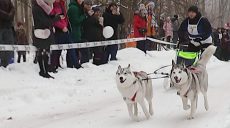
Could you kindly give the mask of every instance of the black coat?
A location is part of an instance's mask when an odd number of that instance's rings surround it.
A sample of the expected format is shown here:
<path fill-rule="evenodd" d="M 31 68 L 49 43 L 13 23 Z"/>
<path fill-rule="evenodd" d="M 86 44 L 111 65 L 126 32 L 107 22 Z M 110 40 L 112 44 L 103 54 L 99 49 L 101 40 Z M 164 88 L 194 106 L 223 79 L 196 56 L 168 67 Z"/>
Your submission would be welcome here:
<path fill-rule="evenodd" d="M 13 6 L 13 5 L 10 0 L 1 0 L 0 5 L 0 28 L 11 28 L 13 26 L 12 23 L 14 18 L 15 10 Z"/>
<path fill-rule="evenodd" d="M 82 28 L 83 32 L 82 35 L 82 39 L 90 42 L 95 41 L 100 41 L 104 40 L 103 35 L 103 26 L 100 24 L 98 19 L 94 16 L 88 16 L 83 22 Z"/>
<path fill-rule="evenodd" d="M 104 19 L 104 24 L 105 28 L 107 26 L 111 26 L 114 30 L 114 35 L 108 40 L 116 40 L 118 37 L 117 32 L 118 34 L 118 25 L 123 23 L 125 22 L 124 18 L 122 14 L 118 15 L 113 15 L 112 12 L 112 10 L 111 12 L 108 8 L 103 15 Z"/>
<path fill-rule="evenodd" d="M 36 48 L 45 49 L 49 49 L 50 45 L 53 44 L 54 44 L 55 40 L 53 30 L 53 26 L 54 22 L 60 20 L 60 16 L 54 16 L 53 14 L 53 16 L 46 14 L 46 12 L 37 4 L 36 0 L 33 0 L 32 3 L 32 10 L 34 22 L 34 30 L 37 29 L 50 29 L 51 33 L 51 34 L 47 39 L 43 39 L 35 38 L 37 37 L 33 36 L 33 42 L 34 46 L 38 47 Z"/>

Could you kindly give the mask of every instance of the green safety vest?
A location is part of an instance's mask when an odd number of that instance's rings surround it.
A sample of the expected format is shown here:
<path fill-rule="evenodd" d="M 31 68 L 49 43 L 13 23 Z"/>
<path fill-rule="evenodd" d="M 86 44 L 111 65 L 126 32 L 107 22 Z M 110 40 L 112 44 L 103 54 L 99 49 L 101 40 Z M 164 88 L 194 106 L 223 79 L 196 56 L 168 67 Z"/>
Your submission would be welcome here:
<path fill-rule="evenodd" d="M 178 51 L 178 56 L 183 58 L 186 59 L 191 59 L 192 60 L 197 58 L 199 54 L 198 52 L 190 52 Z"/>

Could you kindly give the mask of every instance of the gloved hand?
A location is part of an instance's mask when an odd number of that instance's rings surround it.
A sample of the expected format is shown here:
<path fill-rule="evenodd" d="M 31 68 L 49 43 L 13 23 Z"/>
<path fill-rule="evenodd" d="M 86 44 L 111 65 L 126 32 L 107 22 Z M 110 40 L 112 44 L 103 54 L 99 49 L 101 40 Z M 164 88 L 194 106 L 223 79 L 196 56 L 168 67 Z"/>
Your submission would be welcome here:
<path fill-rule="evenodd" d="M 203 40 L 200 38 L 196 38 L 192 40 L 195 42 L 201 42 Z"/>

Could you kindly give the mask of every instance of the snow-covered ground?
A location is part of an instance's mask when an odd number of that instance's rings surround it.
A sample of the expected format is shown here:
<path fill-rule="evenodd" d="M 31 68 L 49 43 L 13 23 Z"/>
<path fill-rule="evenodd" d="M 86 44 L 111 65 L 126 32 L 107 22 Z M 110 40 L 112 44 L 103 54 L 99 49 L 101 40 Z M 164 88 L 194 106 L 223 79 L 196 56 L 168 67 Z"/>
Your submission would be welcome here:
<path fill-rule="evenodd" d="M 116 87 L 114 78 L 118 65 L 126 66 L 130 63 L 133 70 L 140 71 L 152 72 L 159 67 L 170 64 L 175 55 L 174 51 L 164 52 L 149 52 L 146 56 L 137 49 L 125 49 L 118 52 L 118 57 L 119 61 L 114 62 L 98 67 L 88 63 L 86 68 L 78 70 L 74 69 L 60 69 L 58 74 L 52 74 L 55 78 L 55 80 L 44 79 L 38 76 L 38 66 L 31 63 L 27 63 L 10 65 L 7 69 L 0 69 L 0 128 L 110 128 L 148 128 L 152 127 L 159 128 L 230 128 L 230 63 L 220 62 L 214 56 L 208 65 L 209 79 L 209 88 L 208 97 L 210 106 L 210 110 L 206 112 L 203 105 L 203 100 L 201 96 L 199 99 L 198 110 L 194 120 L 186 120 L 186 116 L 189 112 L 183 111 L 181 101 L 174 90 L 165 90 L 163 87 L 163 79 L 153 81 L 154 91 L 154 108 L 155 114 L 150 120 L 146 120 L 142 112 L 141 113 L 142 122 L 134 122 L 129 118 L 126 106 Z"/>

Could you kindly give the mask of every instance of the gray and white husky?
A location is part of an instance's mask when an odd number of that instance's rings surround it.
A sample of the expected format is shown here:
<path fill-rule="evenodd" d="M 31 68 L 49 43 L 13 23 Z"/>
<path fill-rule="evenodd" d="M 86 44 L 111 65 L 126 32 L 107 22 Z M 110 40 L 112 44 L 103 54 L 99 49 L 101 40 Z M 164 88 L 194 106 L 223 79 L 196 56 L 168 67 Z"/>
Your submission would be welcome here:
<path fill-rule="evenodd" d="M 201 58 L 194 67 L 187 68 L 184 64 L 181 64 L 177 65 L 173 60 L 172 64 L 172 68 L 170 76 L 171 82 L 175 87 L 178 91 L 177 94 L 182 98 L 183 106 L 183 110 L 187 110 L 191 108 L 191 110 L 190 114 L 187 119 L 193 119 L 194 117 L 195 112 L 197 108 L 198 93 L 200 92 L 203 94 L 204 98 L 204 105 L 206 110 L 210 109 L 209 108 L 207 96 L 208 84 L 208 74 L 206 68 L 206 66 L 211 57 L 215 52 L 216 51 L 216 47 L 214 46 L 210 46 L 202 53 Z M 191 102 L 191 106 L 187 104 L 189 99 Z"/>
<path fill-rule="evenodd" d="M 148 77 L 147 73 L 143 72 L 132 72 L 130 66 L 130 65 L 126 68 L 121 68 L 121 66 L 119 66 L 117 71 L 116 74 L 116 79 L 117 87 L 127 105 L 128 109 L 129 115 L 134 121 L 139 121 L 137 103 L 139 103 L 142 108 L 145 115 L 148 120 L 152 114 L 153 115 L 152 99 L 153 97 L 152 80 Z M 145 99 L 148 103 L 148 110 L 145 102 L 145 101 Z M 134 113 L 133 111 L 134 109 Z"/>

